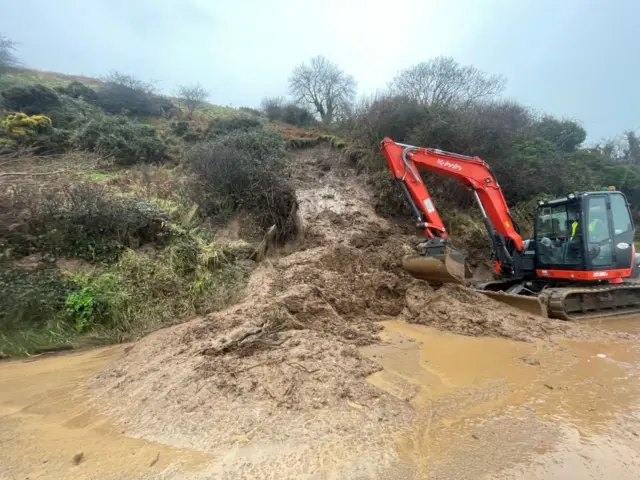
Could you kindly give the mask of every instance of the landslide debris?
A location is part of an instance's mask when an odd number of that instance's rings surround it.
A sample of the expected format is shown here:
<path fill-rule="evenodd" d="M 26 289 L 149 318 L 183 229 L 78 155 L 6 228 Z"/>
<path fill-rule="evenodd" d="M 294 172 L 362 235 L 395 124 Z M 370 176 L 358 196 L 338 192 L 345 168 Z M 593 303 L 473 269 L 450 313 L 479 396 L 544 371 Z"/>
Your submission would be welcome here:
<path fill-rule="evenodd" d="M 402 233 L 373 210 L 372 194 L 363 179 L 345 164 L 339 153 L 323 147 L 297 151 L 292 169 L 302 235 L 274 252 L 253 271 L 241 301 L 228 309 L 159 331 L 136 342 L 124 357 L 110 365 L 93 380 L 90 388 L 100 410 L 117 418 L 133 434 L 175 445 L 219 453 L 231 445 L 250 443 L 266 445 L 278 442 L 284 453 L 250 460 L 251 464 L 282 461 L 288 468 L 311 457 L 326 466 L 346 455 L 371 468 L 385 461 L 384 436 L 409 420 L 411 408 L 368 384 L 364 378 L 381 368 L 375 362 L 360 355 L 358 347 L 379 341 L 380 320 L 403 317 L 412 322 L 467 335 L 486 335 L 528 340 L 569 332 L 565 322 L 545 320 L 525 314 L 461 286 L 447 285 L 435 290 L 425 282 L 414 280 L 401 269 L 402 255 L 412 252 L 416 238 Z M 335 452 L 335 460 L 330 456 L 318 457 L 318 451 Z"/>

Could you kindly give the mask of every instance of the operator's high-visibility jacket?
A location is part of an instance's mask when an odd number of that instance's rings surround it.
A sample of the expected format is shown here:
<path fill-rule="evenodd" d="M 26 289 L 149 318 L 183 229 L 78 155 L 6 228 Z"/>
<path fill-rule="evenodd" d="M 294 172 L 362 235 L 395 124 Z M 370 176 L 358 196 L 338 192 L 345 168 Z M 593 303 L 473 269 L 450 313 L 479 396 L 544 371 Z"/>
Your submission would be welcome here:
<path fill-rule="evenodd" d="M 594 232 L 595 230 L 601 222 L 600 219 L 596 218 L 590 222 L 588 228 L 589 232 Z M 579 225 L 579 221 L 574 221 L 571 226 L 571 233 L 570 240 L 573 240 L 576 234 Z"/>

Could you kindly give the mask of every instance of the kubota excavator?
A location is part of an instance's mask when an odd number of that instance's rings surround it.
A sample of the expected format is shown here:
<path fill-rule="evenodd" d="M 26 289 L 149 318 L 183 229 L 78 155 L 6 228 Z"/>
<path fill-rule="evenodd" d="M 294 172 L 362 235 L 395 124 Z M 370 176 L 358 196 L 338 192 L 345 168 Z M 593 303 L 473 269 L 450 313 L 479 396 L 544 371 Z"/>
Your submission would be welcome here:
<path fill-rule="evenodd" d="M 465 264 L 465 257 L 451 245 L 447 232 L 419 172 L 419 168 L 454 179 L 468 188 L 477 201 L 491 242 L 494 267 L 500 280 L 473 285 L 487 295 L 514 306 L 543 316 L 571 320 L 640 312 L 640 284 L 630 280 L 637 274 L 640 255 L 636 255 L 634 244 L 635 229 L 626 197 L 612 187 L 599 191 L 570 193 L 561 198 L 539 201 L 535 214 L 534 237 L 528 240 L 522 238 L 495 176 L 486 162 L 479 158 L 397 143 L 386 137 L 380 145 L 392 173 L 413 211 L 419 228 L 426 238 L 419 245 L 422 254 L 405 257 L 403 267 L 413 276 L 430 281 L 467 283 L 469 271 Z"/>

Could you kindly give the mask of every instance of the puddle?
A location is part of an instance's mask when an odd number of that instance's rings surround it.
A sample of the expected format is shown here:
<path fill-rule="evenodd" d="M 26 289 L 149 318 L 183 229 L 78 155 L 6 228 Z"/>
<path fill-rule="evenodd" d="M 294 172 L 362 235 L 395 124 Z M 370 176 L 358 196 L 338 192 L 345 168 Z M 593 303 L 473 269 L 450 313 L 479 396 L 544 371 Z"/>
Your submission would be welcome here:
<path fill-rule="evenodd" d="M 83 401 L 78 388 L 89 376 L 97 372 L 104 364 L 122 354 L 124 346 L 107 348 L 31 360 L 0 363 L 0 446 L 0 479 L 22 479 L 136 478 L 174 471 L 193 470 L 211 458 L 197 452 L 173 448 L 144 440 L 127 437 L 106 418 L 98 414 Z"/>
<path fill-rule="evenodd" d="M 634 479 L 640 477 L 640 381 L 640 350 L 633 342 L 603 343 L 582 341 L 520 342 L 498 338 L 461 336 L 397 321 L 384 322 L 383 343 L 361 349 L 362 353 L 380 363 L 384 369 L 368 377 L 370 383 L 414 407 L 416 417 L 409 427 L 383 443 L 390 456 L 418 476 L 400 475 L 397 467 L 386 477 L 362 477 L 367 478 L 423 478 L 431 480 L 500 479 Z M 43 479 L 216 478 L 218 457 L 127 436 L 105 417 L 97 413 L 82 399 L 80 387 L 105 364 L 121 355 L 125 347 L 121 346 L 25 361 L 0 362 L 0 479 Z M 235 448 L 228 451 L 228 462 L 246 462 L 247 451 Z M 259 446 L 256 455 L 263 455 L 265 446 Z M 276 444 L 267 446 L 275 450 L 282 447 Z"/>
<path fill-rule="evenodd" d="M 605 318 L 601 318 L 585 321 L 587 323 L 607 331 L 632 333 L 635 334 L 640 334 L 640 318 L 637 316 L 618 316 Z"/>
<path fill-rule="evenodd" d="M 640 397 L 640 384 L 637 380 L 640 363 L 640 353 L 634 343 L 604 343 L 560 340 L 554 343 L 542 341 L 528 343 L 496 338 L 460 336 L 398 321 L 384 322 L 384 344 L 364 348 L 363 353 L 381 364 L 384 369 L 370 376 L 368 382 L 415 406 L 417 418 L 411 431 L 399 435 L 396 448 L 401 457 L 417 465 L 420 472 L 428 478 L 483 478 L 505 469 L 516 469 L 504 478 L 586 478 L 582 476 L 562 476 L 562 469 L 556 476 L 547 464 L 518 472 L 516 466 L 529 465 L 547 455 L 552 465 L 565 456 L 568 463 L 579 461 L 583 467 L 593 459 L 604 462 L 598 468 L 608 474 L 599 478 L 620 478 L 619 469 L 638 461 L 640 449 L 635 413 Z M 577 435 L 578 444 L 591 442 L 591 450 L 582 456 L 575 456 L 576 448 L 569 448 Z M 622 452 L 612 461 L 611 451 Z M 535 477 L 536 470 L 545 474 Z M 593 447 L 599 443 L 607 448 Z"/>

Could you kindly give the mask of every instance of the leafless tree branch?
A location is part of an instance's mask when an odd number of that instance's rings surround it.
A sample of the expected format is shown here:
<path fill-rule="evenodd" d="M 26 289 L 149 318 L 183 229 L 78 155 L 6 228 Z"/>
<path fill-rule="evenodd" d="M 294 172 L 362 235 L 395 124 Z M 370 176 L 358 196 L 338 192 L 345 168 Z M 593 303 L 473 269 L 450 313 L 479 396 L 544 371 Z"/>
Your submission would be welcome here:
<path fill-rule="evenodd" d="M 505 78 L 499 75 L 491 75 L 472 66 L 463 66 L 452 58 L 442 56 L 431 60 L 417 64 L 402 71 L 395 77 L 390 86 L 392 91 L 397 94 L 406 96 L 423 104 L 452 105 L 465 105 L 476 101 L 488 99 L 495 96 L 505 89 Z"/>
<path fill-rule="evenodd" d="M 356 82 L 354 78 L 343 71 L 335 64 L 322 56 L 318 56 L 311 59 L 310 64 L 301 64 L 295 68 L 289 79 L 289 87 L 291 93 L 299 103 L 311 107 L 320 117 L 324 124 L 331 124 L 337 116 L 352 104 L 356 91 Z"/>

